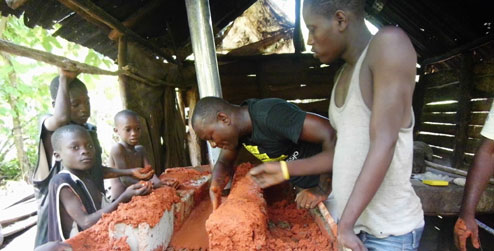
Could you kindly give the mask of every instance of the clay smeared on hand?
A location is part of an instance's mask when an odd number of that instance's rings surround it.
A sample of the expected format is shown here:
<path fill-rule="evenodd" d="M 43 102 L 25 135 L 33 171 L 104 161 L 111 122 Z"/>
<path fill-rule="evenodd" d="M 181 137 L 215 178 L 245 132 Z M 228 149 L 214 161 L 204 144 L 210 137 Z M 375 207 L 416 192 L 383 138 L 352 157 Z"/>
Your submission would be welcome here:
<path fill-rule="evenodd" d="M 152 178 L 155 172 L 151 165 L 147 165 L 143 168 L 140 168 L 138 171 L 139 175 L 136 175 L 142 177 L 139 179 L 144 180 L 148 180 Z M 136 176 L 135 174 L 134 176 Z"/>
<path fill-rule="evenodd" d="M 137 183 L 140 184 L 144 187 L 146 187 L 146 191 L 147 190 L 151 191 L 153 187 L 153 185 L 151 181 L 146 181 L 142 180 Z"/>

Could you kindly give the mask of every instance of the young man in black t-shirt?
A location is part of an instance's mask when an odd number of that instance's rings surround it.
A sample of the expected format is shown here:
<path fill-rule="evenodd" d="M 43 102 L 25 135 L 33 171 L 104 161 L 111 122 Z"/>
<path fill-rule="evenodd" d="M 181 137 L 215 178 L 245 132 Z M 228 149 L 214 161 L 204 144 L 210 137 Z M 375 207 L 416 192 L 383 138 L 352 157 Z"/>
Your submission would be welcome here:
<path fill-rule="evenodd" d="M 219 147 L 223 149 L 213 171 L 210 194 L 215 210 L 219 205 L 221 192 L 233 174 L 233 164 L 236 158 L 240 147 L 244 147 L 261 161 L 272 164 L 276 162 L 277 168 L 285 169 L 283 179 L 288 180 L 293 184 L 304 189 L 297 196 L 296 200 L 299 206 L 305 208 L 312 208 L 327 197 L 329 192 L 328 177 L 327 173 L 331 171 L 335 136 L 334 131 L 326 118 L 300 110 L 296 105 L 288 103 L 284 100 L 275 98 L 246 100 L 241 106 L 233 105 L 220 98 L 214 97 L 206 97 L 197 102 L 192 119 L 192 124 L 196 133 L 201 139 L 209 141 L 212 147 Z M 302 169 L 305 176 L 298 175 Z"/>

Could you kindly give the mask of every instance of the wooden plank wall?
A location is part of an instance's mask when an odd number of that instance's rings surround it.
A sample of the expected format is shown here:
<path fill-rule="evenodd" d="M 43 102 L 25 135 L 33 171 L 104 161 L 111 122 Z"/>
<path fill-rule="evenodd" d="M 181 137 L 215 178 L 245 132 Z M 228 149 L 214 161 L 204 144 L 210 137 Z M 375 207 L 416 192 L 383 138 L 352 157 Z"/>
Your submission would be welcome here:
<path fill-rule="evenodd" d="M 334 75 L 341 64 L 337 63 L 329 66 L 321 64 L 318 60 L 307 54 L 284 54 L 278 55 L 226 58 L 219 58 L 219 68 L 222 86 L 223 96 L 225 99 L 234 104 L 239 104 L 243 101 L 250 98 L 259 98 L 276 97 L 288 100 L 312 100 L 316 102 L 302 103 L 297 103 L 302 109 L 310 112 L 314 112 L 327 117 L 329 103 L 329 99 L 332 88 Z"/>
<path fill-rule="evenodd" d="M 481 140 L 480 132 L 490 109 L 494 94 L 494 60 L 468 64 L 468 57 L 462 65 L 462 69 L 447 70 L 421 76 L 419 84 L 425 86 L 423 107 L 420 120 L 419 119 L 417 140 L 424 141 L 432 147 L 434 154 L 434 162 L 452 167 L 466 170 L 470 167 L 475 152 Z M 459 114 L 465 111 L 469 114 Z M 466 82 L 466 86 L 461 85 Z"/>

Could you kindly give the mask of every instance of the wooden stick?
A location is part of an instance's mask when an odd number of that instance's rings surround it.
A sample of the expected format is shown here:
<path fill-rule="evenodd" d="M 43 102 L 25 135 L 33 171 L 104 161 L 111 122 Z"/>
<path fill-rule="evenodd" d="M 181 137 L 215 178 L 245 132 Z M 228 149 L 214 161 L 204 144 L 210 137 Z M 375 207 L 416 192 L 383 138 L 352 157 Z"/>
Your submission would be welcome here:
<path fill-rule="evenodd" d="M 466 171 L 441 165 L 425 160 L 426 165 L 428 165 L 428 166 L 439 170 L 442 171 L 458 175 L 466 177 L 468 173 Z M 489 181 L 490 184 L 494 184 L 494 180 L 492 177 Z"/>
<path fill-rule="evenodd" d="M 482 222 L 477 219 L 475 219 L 479 227 L 485 230 L 492 235 L 494 235 L 494 229 L 488 226 Z"/>

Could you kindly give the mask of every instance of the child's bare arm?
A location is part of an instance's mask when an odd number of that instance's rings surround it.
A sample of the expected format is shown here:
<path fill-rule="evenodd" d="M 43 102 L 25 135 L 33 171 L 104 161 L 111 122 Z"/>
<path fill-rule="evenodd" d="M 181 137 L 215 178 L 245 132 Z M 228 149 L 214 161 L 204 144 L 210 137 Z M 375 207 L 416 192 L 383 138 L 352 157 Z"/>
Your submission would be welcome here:
<path fill-rule="evenodd" d="M 110 183 L 111 188 L 110 190 L 111 194 L 111 198 L 112 202 L 115 198 L 117 198 L 125 191 L 126 187 L 119 178 L 112 178 L 111 180 L 110 178 Z"/>
<path fill-rule="evenodd" d="M 135 195 L 144 195 L 149 193 L 149 188 L 140 184 L 135 184 L 128 187 L 122 195 L 121 195 L 113 202 L 108 206 L 97 211 L 89 215 L 84 209 L 84 207 L 78 196 L 77 196 L 71 188 L 67 187 L 63 187 L 60 192 L 60 197 L 61 203 L 69 215 L 77 224 L 77 225 L 83 229 L 87 229 L 96 223 L 101 217 L 103 213 L 109 213 L 113 211 L 117 208 L 118 204 L 122 202 L 127 202 Z"/>
<path fill-rule="evenodd" d="M 56 99 L 54 105 L 54 111 L 53 115 L 47 118 L 44 123 L 45 128 L 50 131 L 54 131 L 58 128 L 64 125 L 69 123 L 71 121 L 70 112 L 70 104 L 69 87 L 69 83 L 76 77 L 78 73 L 59 69 L 60 74 L 59 81 L 60 81 Z"/>
<path fill-rule="evenodd" d="M 149 180 L 152 176 L 154 174 L 154 170 L 150 170 L 149 172 L 141 172 L 142 168 L 121 169 L 120 169 L 105 167 L 103 167 L 104 177 L 106 179 L 110 178 L 114 178 L 124 176 L 131 176 L 137 179 L 142 180 Z"/>

